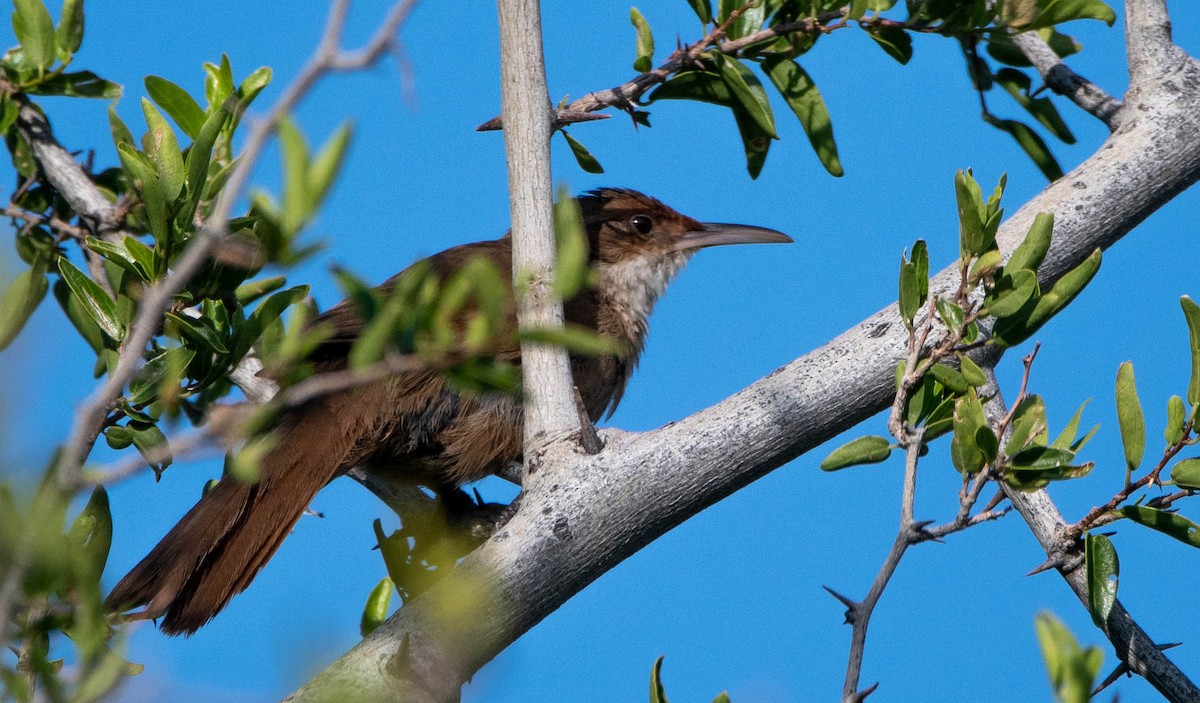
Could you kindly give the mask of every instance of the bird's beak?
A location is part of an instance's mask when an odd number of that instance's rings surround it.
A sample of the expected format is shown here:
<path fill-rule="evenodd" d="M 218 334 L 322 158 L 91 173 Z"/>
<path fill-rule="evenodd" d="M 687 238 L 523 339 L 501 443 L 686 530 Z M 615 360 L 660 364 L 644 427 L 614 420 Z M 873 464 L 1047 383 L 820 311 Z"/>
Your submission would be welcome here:
<path fill-rule="evenodd" d="M 766 228 L 735 224 L 717 223 L 702 223 L 702 228 L 684 233 L 675 244 L 675 251 L 683 251 L 721 245 L 757 243 L 792 243 L 792 238 L 778 231 Z"/>

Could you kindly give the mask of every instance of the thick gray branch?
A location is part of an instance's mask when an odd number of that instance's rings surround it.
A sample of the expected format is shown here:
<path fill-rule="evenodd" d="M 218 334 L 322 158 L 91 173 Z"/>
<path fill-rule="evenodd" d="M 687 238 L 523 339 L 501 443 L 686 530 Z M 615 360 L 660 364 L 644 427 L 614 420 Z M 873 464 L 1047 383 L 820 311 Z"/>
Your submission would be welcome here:
<path fill-rule="evenodd" d="M 462 682 L 514 640 L 611 567 L 689 517 L 887 406 L 894 391 L 894 365 L 906 352 L 906 333 L 892 304 L 829 342 L 718 404 L 664 428 L 639 435 L 607 430 L 605 451 L 591 457 L 559 443 L 548 448 L 538 480 L 511 522 L 442 582 L 406 607 L 291 698 L 316 701 L 351 685 L 359 698 L 456 700 Z M 1200 70 L 1191 59 L 1142 85 L 1129 98 L 1131 115 L 1092 157 L 1024 205 L 1000 228 L 1000 246 L 1009 251 L 1022 239 L 1037 212 L 1055 213 L 1054 245 L 1039 273 L 1046 286 L 1098 248 L 1108 247 L 1200 177 Z M 953 285 L 954 271 L 944 271 L 933 280 L 934 291 Z"/>

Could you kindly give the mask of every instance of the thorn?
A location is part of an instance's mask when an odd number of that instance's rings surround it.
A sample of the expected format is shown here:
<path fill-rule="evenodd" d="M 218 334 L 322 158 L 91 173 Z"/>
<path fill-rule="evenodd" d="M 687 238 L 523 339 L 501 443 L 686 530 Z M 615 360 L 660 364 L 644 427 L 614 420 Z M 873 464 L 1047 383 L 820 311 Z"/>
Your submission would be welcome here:
<path fill-rule="evenodd" d="M 1131 676 L 1131 671 L 1127 663 L 1121 662 L 1117 666 L 1091 693 L 1091 697 L 1095 697 L 1102 691 L 1120 679 L 1122 675 L 1127 676 Z"/>
<path fill-rule="evenodd" d="M 858 703 L 865 701 L 868 696 L 875 692 L 879 685 L 878 681 L 867 688 L 855 694 L 852 700 L 856 701 Z"/>
<path fill-rule="evenodd" d="M 829 587 L 824 585 L 821 587 L 846 607 L 844 619 L 844 624 L 852 625 L 855 623 L 861 604 L 841 594 Z"/>
<path fill-rule="evenodd" d="M 1026 574 L 1026 576 L 1033 576 L 1057 567 L 1059 563 L 1057 559 L 1050 558 Z"/>
<path fill-rule="evenodd" d="M 325 516 L 323 512 L 316 511 L 310 508 L 306 508 L 303 514 L 309 516 L 313 516 L 319 518 L 324 518 Z"/>

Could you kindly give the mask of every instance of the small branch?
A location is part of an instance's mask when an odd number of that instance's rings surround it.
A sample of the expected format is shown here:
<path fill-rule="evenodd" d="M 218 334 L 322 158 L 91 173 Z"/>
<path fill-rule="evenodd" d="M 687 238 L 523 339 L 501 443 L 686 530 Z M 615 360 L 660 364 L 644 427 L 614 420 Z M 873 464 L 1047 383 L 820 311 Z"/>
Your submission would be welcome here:
<path fill-rule="evenodd" d="M 1174 444 L 1164 449 L 1163 455 L 1153 469 L 1146 475 L 1126 486 L 1102 506 L 1093 507 L 1081 520 L 1065 529 L 1063 535 L 1064 542 L 1074 542 L 1085 532 L 1101 524 L 1107 524 L 1114 519 L 1103 519 L 1134 493 L 1144 487 L 1160 485 L 1159 476 L 1171 460 L 1177 456 L 1182 450 L 1191 445 L 1189 441 L 1193 425 L 1191 420 L 1185 425 L 1182 438 Z"/>
<path fill-rule="evenodd" d="M 1012 33 L 1011 39 L 1038 71 L 1048 88 L 1072 101 L 1079 107 L 1103 122 L 1113 132 L 1119 125 L 1123 103 L 1092 82 L 1076 73 L 1066 65 L 1036 31 Z"/>
<path fill-rule="evenodd" d="M 833 29 L 824 25 L 845 16 L 842 10 L 827 12 L 817 17 L 773 26 L 739 39 L 721 43 L 730 25 L 747 9 L 748 5 L 732 12 L 727 20 L 693 45 L 677 49 L 659 66 L 611 89 L 590 93 L 574 101 L 558 112 L 559 125 L 581 121 L 580 114 L 594 112 L 611 107 L 630 111 L 645 93 L 683 69 L 698 63 L 701 53 L 710 48 L 714 48 L 724 54 L 733 56 L 752 45 L 789 34 L 822 32 Z M 494 117 L 477 127 L 478 132 L 503 129 L 501 117 Z"/>
<path fill-rule="evenodd" d="M 109 202 L 74 158 L 55 138 L 49 124 L 41 112 L 25 95 L 18 92 L 8 83 L 0 78 L 0 87 L 19 105 L 17 126 L 32 152 L 46 178 L 77 214 L 102 238 L 114 240 L 123 218 L 118 216 L 118 210 Z"/>

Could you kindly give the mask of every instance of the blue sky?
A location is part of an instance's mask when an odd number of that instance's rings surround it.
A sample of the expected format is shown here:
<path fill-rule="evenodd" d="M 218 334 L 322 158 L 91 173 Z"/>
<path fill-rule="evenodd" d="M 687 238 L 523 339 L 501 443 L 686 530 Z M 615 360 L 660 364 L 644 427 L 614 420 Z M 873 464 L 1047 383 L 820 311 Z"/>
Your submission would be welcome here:
<path fill-rule="evenodd" d="M 945 267 L 958 252 L 952 174 L 970 166 L 987 189 L 1006 171 L 1010 213 L 1046 183 L 1006 135 L 984 125 L 953 42 L 917 37 L 913 62 L 901 68 L 858 30 L 825 37 L 803 60 L 829 105 L 847 176 L 828 177 L 782 103 L 776 104 L 780 135 L 757 182 L 747 176 L 732 119 L 716 107 L 677 103 L 652 106 L 653 128 L 635 130 L 624 116 L 572 129 L 608 171 L 585 175 L 555 140 L 555 180 L 579 191 L 610 184 L 640 189 L 701 220 L 741 222 L 780 229 L 797 239 L 790 247 L 723 248 L 698 254 L 657 307 L 646 355 L 610 425 L 646 431 L 701 409 L 830 339 L 895 298 L 898 255 L 918 237 L 928 239 L 934 269 Z M 823 583 L 854 597 L 864 594 L 894 536 L 899 505 L 900 461 L 826 475 L 816 465 L 841 438 L 789 464 L 684 524 L 605 575 L 486 666 L 465 690 L 465 701 L 643 700 L 651 663 L 665 654 L 664 679 L 673 701 L 705 701 L 727 689 L 735 702 L 831 700 L 840 692 L 849 637 L 840 606 L 820 589 Z M 308 237 L 328 246 L 290 277 L 311 284 L 322 309 L 339 299 L 328 266 L 338 263 L 379 282 L 416 259 L 460 242 L 497 237 L 508 227 L 503 137 L 472 129 L 499 111 L 496 27 L 492 3 L 429 3 L 420 5 L 403 32 L 403 61 L 323 83 L 297 113 L 309 140 L 322 141 L 343 119 L 353 119 L 357 133 L 341 179 Z M 1052 609 L 1087 643 L 1103 642 L 1078 602 L 1055 575 L 1023 576 L 1044 557 L 1018 517 L 1012 516 L 908 553 L 871 623 L 863 682 L 881 681 L 879 701 L 1051 700 L 1031 624 L 1037 611 Z M 280 698 L 355 643 L 362 600 L 385 571 L 372 546 L 371 520 L 396 521 L 370 493 L 343 479 L 321 493 L 313 505 L 326 519 L 305 518 L 255 584 L 210 625 L 190 639 L 166 639 L 149 626 L 135 627 L 128 656 L 148 668 L 123 691 L 122 701 L 266 701 Z M 1089 397 L 1085 421 L 1103 426 L 1085 454 L 1098 468 L 1084 480 L 1052 487 L 1052 495 L 1072 521 L 1119 489 L 1123 470 L 1111 393 L 1118 363 L 1133 359 L 1154 455 L 1168 396 L 1185 390 L 1189 365 L 1179 295 L 1200 296 L 1195 192 L 1178 197 L 1111 250 L 1091 287 L 1043 332 L 1032 382 L 1057 428 Z M 127 86 L 118 109 L 130 125 L 141 125 L 142 77 L 153 72 L 199 92 L 203 63 L 229 53 L 237 77 L 269 64 L 277 80 L 259 100 L 268 105 L 299 69 L 320 34 L 326 11 L 320 3 L 142 2 L 89 6 L 87 37 L 76 64 Z M 2 464 L 19 471 L 43 465 L 53 444 L 65 436 L 74 406 L 92 389 L 89 354 L 54 307 L 46 304 L 0 363 Z M 1122 561 L 1121 598 L 1154 638 L 1187 643 L 1172 654 L 1185 671 L 1200 673 L 1200 625 L 1189 606 L 1199 554 L 1135 526 L 1119 525 L 1114 539 Z M 551 97 L 612 87 L 633 76 L 634 36 L 624 3 L 543 2 Z M 220 471 L 219 459 L 177 462 L 157 486 L 148 473 L 112 489 L 116 534 L 106 582 L 110 586 L 161 537 Z M 1118 96 L 1127 86 L 1121 28 L 1083 21 L 1066 28 L 1086 45 L 1070 65 Z M 46 100 L 43 104 L 68 149 L 95 148 L 98 166 L 114 163 L 102 102 Z M 958 481 L 942 443 L 924 461 L 916 517 L 944 520 L 955 510 Z M 643 4 L 663 58 L 676 41 L 697 39 L 699 27 L 685 2 Z M 1101 123 L 1058 101 L 1079 145 L 1051 145 L 1068 170 L 1094 151 L 1107 135 Z M 1200 53 L 1200 6 L 1174 2 L 1176 41 Z M 365 39 L 388 3 L 367 0 L 354 6 L 348 42 Z M 1124 679 L 1117 686 L 1125 703 L 1158 700 L 1145 682 Z M 1009 353 L 999 369 L 1010 398 L 1019 383 L 1021 348 Z M 271 153 L 254 180 L 268 190 L 278 189 L 276 155 Z M 511 496 L 512 489 L 489 481 L 481 488 L 491 500 Z M 1018 107 L 993 93 L 993 111 L 1016 118 Z M 886 430 L 881 416 L 848 435 Z"/>

